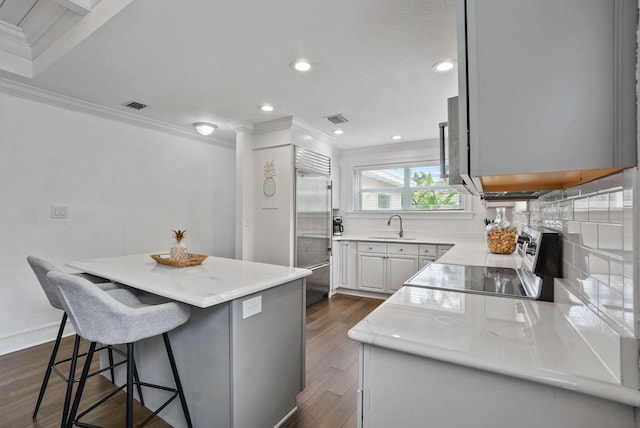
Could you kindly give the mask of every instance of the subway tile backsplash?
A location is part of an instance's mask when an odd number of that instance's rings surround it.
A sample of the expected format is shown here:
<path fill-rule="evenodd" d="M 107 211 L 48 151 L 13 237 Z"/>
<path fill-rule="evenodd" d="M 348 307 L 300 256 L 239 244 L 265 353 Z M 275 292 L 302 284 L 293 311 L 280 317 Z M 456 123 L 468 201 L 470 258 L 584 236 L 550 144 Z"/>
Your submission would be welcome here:
<path fill-rule="evenodd" d="M 530 208 L 530 223 L 534 226 L 541 226 L 561 232 L 563 238 L 563 275 L 571 284 L 582 298 L 596 309 L 629 333 L 635 335 L 635 305 L 633 245 L 633 186 L 636 181 L 637 170 L 629 169 L 620 173 L 573 188 L 549 192 L 536 201 L 532 202 Z"/>

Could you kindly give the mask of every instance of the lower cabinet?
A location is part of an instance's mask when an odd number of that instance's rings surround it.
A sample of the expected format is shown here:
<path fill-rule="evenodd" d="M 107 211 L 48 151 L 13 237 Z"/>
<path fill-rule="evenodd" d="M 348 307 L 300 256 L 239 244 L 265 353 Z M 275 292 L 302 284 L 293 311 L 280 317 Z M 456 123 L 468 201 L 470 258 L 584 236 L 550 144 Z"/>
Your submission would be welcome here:
<path fill-rule="evenodd" d="M 362 290 L 387 293 L 391 293 L 401 288 L 406 280 L 418 271 L 418 244 L 392 244 L 365 242 L 358 242 L 358 288 Z"/>
<path fill-rule="evenodd" d="M 407 280 L 425 266 L 435 261 L 453 245 L 392 243 L 365 241 L 352 241 L 340 240 L 334 245 L 333 254 L 333 288 L 353 289 L 390 294 L 400 289 Z"/>
<path fill-rule="evenodd" d="M 356 288 L 356 271 L 356 251 L 357 243 L 353 241 L 338 241 L 338 244 L 333 246 L 333 261 L 332 266 L 334 270 L 333 280 L 334 284 L 334 288 Z"/>

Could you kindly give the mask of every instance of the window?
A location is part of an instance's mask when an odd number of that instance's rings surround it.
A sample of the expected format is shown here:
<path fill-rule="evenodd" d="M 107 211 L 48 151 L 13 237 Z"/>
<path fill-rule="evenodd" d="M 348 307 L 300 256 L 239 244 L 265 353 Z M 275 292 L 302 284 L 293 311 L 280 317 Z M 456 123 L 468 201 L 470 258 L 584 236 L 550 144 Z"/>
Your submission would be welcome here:
<path fill-rule="evenodd" d="M 419 164 L 408 164 L 388 166 L 364 167 L 354 167 L 354 210 L 369 211 L 389 210 L 396 211 L 404 210 L 410 211 L 464 210 L 464 197 L 448 184 L 448 180 L 440 177 L 440 168 L 438 164 L 423 163 Z"/>

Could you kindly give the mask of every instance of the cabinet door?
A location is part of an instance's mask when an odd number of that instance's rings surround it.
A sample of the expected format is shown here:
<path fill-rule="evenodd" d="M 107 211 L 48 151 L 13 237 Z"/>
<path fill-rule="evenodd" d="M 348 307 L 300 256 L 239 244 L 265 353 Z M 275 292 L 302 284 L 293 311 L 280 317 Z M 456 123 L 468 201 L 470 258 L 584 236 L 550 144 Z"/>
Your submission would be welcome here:
<path fill-rule="evenodd" d="M 387 257 L 388 263 L 388 284 L 387 291 L 394 292 L 401 288 L 408 279 L 418 271 L 418 256 L 402 256 L 390 255 Z"/>
<path fill-rule="evenodd" d="M 438 245 L 437 248 L 437 258 L 439 258 L 443 256 L 444 254 L 452 248 L 452 245 Z"/>
<path fill-rule="evenodd" d="M 435 261 L 437 259 L 433 256 L 420 256 L 419 261 L 419 269 L 421 269 L 427 265 Z"/>
<path fill-rule="evenodd" d="M 386 257 L 384 254 L 368 253 L 358 253 L 358 285 L 360 289 L 370 291 L 383 292 L 386 288 L 386 274 Z"/>
<path fill-rule="evenodd" d="M 463 58 L 459 67 L 460 82 L 461 140 L 469 131 L 469 175 L 480 176 L 623 167 L 636 165 L 635 130 L 635 79 L 635 33 L 638 14 L 636 0 L 497 0 L 461 1 L 459 11 L 459 58 Z M 624 143 L 630 138 L 635 142 L 631 145 Z"/>
<path fill-rule="evenodd" d="M 340 241 L 339 246 L 339 256 L 337 281 L 338 287 L 347 288 L 355 288 L 355 284 L 351 284 L 350 277 L 351 279 L 351 270 L 354 268 L 350 262 L 350 247 L 354 244 L 350 242 Z"/>

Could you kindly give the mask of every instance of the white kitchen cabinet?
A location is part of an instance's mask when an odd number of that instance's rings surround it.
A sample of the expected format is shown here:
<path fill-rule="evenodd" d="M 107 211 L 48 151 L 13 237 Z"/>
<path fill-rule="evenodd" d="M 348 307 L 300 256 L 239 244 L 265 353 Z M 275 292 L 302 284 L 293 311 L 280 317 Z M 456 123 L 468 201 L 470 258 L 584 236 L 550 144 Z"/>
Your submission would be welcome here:
<path fill-rule="evenodd" d="M 437 248 L 437 257 L 438 259 L 441 257 L 454 246 L 452 245 L 438 245 Z"/>
<path fill-rule="evenodd" d="M 468 148 L 469 160 L 461 159 L 462 174 L 472 177 L 483 177 L 481 181 L 485 191 L 490 191 L 501 175 L 542 173 L 581 170 L 581 174 L 563 175 L 562 188 L 608 174 L 616 170 L 636 165 L 636 104 L 635 97 L 636 29 L 639 3 L 635 0 L 493 0 L 471 1 L 459 0 L 458 32 L 460 148 L 462 157 L 466 157 Z M 550 182 L 556 175 L 538 175 L 535 180 Z M 518 185 L 517 180 L 505 178 L 514 185 Z"/>
<path fill-rule="evenodd" d="M 360 344 L 360 371 L 358 395 L 358 426 L 364 428 L 411 427 L 472 427 L 483 428 L 506 427 L 571 427 L 590 428 L 613 427 L 638 428 L 633 407 L 594 396 L 513 377 L 367 344 Z M 446 319 L 452 319 L 451 313 L 446 313 Z"/>
<path fill-rule="evenodd" d="M 394 292 L 401 288 L 407 280 L 415 274 L 419 269 L 417 256 L 411 256 L 389 255 L 387 258 L 388 276 L 387 274 L 388 284 L 387 291 Z"/>
<path fill-rule="evenodd" d="M 388 244 L 377 242 L 358 242 L 358 288 L 362 290 L 389 293 L 395 292 L 402 287 L 405 281 L 418 271 L 418 244 Z"/>
<path fill-rule="evenodd" d="M 436 257 L 434 256 L 420 256 L 418 261 L 419 263 L 419 269 L 421 269 L 427 265 L 431 263 L 436 261 Z"/>
<path fill-rule="evenodd" d="M 352 241 L 337 241 L 337 246 L 334 242 L 334 261 L 333 263 L 335 288 L 356 288 L 355 274 L 356 262 L 356 243 Z"/>
<path fill-rule="evenodd" d="M 387 267 L 386 254 L 366 253 L 358 253 L 358 288 L 366 291 L 385 292 L 387 288 L 386 273 Z"/>

